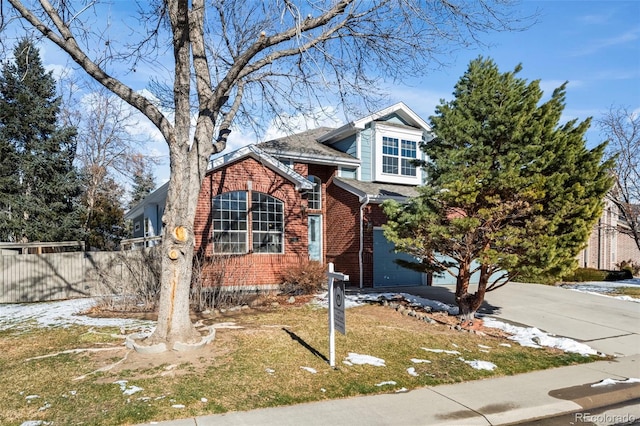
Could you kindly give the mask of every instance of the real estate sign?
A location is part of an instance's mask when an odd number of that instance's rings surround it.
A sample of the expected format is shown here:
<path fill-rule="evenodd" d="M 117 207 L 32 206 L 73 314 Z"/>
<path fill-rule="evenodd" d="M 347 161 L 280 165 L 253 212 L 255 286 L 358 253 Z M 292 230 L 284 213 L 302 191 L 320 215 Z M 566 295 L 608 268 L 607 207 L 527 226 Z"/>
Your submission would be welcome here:
<path fill-rule="evenodd" d="M 333 285 L 334 319 L 334 325 L 335 329 L 344 335 L 346 334 L 345 315 L 345 288 L 344 281 L 334 281 Z"/>
<path fill-rule="evenodd" d="M 328 276 L 329 328 L 329 338 L 330 366 L 335 368 L 335 329 L 346 335 L 345 318 L 345 314 L 344 310 L 345 300 L 344 281 L 349 281 L 349 276 L 335 271 L 333 263 L 329 263 L 327 276 Z"/>

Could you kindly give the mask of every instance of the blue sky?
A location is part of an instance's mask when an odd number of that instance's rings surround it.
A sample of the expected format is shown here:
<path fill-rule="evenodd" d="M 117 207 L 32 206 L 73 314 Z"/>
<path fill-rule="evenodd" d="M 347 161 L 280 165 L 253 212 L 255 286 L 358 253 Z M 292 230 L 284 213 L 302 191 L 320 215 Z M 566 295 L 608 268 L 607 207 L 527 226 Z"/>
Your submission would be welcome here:
<path fill-rule="evenodd" d="M 434 109 L 441 98 L 450 100 L 454 85 L 467 68 L 470 61 L 480 55 L 494 59 L 502 72 L 511 71 L 520 62 L 524 68 L 518 75 L 530 81 L 540 79 L 543 91 L 548 95 L 563 82 L 568 81 L 564 120 L 576 118 L 582 120 L 590 116 L 596 118 L 612 106 L 626 106 L 633 110 L 640 110 L 640 1 L 606 1 L 551 0 L 547 1 L 524 1 L 521 8 L 528 12 L 539 10 L 538 23 L 522 32 L 497 33 L 483 39 L 491 46 L 458 53 L 449 68 L 415 79 L 411 87 L 397 88 L 392 97 L 393 101 L 403 101 L 425 119 L 434 113 Z M 593 124 L 587 136 L 588 147 L 592 147 L 605 140 Z"/>
<path fill-rule="evenodd" d="M 552 0 L 542 1 L 524 0 L 519 7 L 524 16 L 539 11 L 538 22 L 525 31 L 488 34 L 480 37 L 488 46 L 460 51 L 451 56 L 440 58 L 448 65 L 442 69 L 411 77 L 408 85 L 388 87 L 390 105 L 401 100 L 427 121 L 441 99 L 451 100 L 454 84 L 465 71 L 470 61 L 480 55 L 492 58 L 503 72 L 510 71 L 520 62 L 524 67 L 518 76 L 530 80 L 540 79 L 542 88 L 547 95 L 564 82 L 569 81 L 563 120 L 577 118 L 582 120 L 590 116 L 597 118 L 611 106 L 623 106 L 640 111 L 640 1 L 617 0 Z M 148 151 L 166 155 L 168 151 L 158 132 L 141 120 L 139 131 L 149 136 Z M 255 135 L 239 130 L 232 133 L 229 140 L 229 149 L 235 149 L 243 145 L 257 141 Z M 62 66 L 60 53 L 46 47 L 42 52 L 45 65 Z M 596 125 L 587 133 L 587 146 L 592 147 L 604 140 Z M 168 179 L 168 159 L 156 172 L 157 183 L 161 184 Z M 136 90 L 145 89 L 143 80 L 130 81 Z M 279 132 L 275 129 L 267 134 L 266 138 L 277 136 Z M 135 78 L 145 74 L 141 71 Z M 335 121 L 333 125 L 343 124 Z"/>

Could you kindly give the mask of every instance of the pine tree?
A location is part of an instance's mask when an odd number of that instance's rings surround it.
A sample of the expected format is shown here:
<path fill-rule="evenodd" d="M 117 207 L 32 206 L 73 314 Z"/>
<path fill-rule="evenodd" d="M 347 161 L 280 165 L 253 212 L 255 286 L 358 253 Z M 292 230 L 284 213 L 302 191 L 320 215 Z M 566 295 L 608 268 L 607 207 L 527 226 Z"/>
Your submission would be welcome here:
<path fill-rule="evenodd" d="M 145 158 L 141 156 L 135 156 L 133 160 L 135 164 L 135 169 L 133 177 L 133 186 L 131 192 L 131 199 L 129 203 L 129 208 L 131 208 L 141 201 L 156 188 L 155 179 L 151 170 L 149 170 L 148 165 L 145 161 Z"/>
<path fill-rule="evenodd" d="M 0 150 L 10 152 L 14 159 L 2 161 L 0 183 L 11 195 L 2 201 L 5 220 L 0 221 L 0 235 L 6 240 L 50 241 L 77 240 L 82 238 L 79 201 L 81 186 L 74 164 L 76 145 L 74 127 L 59 127 L 57 117 L 60 110 L 60 102 L 55 90 L 55 81 L 51 73 L 44 70 L 38 50 L 29 39 L 22 39 L 14 48 L 14 61 L 3 64 L 0 80 Z"/>
<path fill-rule="evenodd" d="M 517 77 L 520 65 L 513 72 L 501 73 L 493 61 L 479 58 L 470 63 L 469 68 L 455 86 L 453 101 L 440 104 L 431 120 L 436 137 L 422 145 L 427 160 L 422 164 L 428 176 L 419 196 L 402 205 L 392 202 L 385 204 L 385 211 L 390 219 L 384 233 L 400 251 L 412 254 L 422 261 L 418 263 L 404 262 L 403 266 L 427 272 L 447 272 L 456 278 L 456 299 L 463 317 L 469 320 L 482 303 L 486 292 L 498 288 L 516 277 L 529 275 L 560 277 L 575 268 L 575 257 L 585 244 L 593 225 L 602 211 L 604 197 L 612 183 L 608 172 L 612 165 L 611 161 L 602 162 L 605 143 L 591 150 L 586 149 L 584 137 L 591 121 L 560 123 L 565 97 L 565 84 L 555 90 L 549 100 L 541 104 L 542 92 L 537 81 L 529 82 Z M 473 294 L 468 293 L 470 278 L 475 272 L 479 278 L 478 291 Z"/>
<path fill-rule="evenodd" d="M 118 247 L 121 239 L 125 238 L 126 232 L 124 220 L 124 210 L 122 200 L 124 193 L 124 188 L 110 177 L 105 177 L 100 186 L 92 196 L 91 208 L 85 209 L 84 221 L 87 232 L 87 246 L 93 249 L 106 250 L 110 251 L 114 250 Z M 89 205 L 86 201 L 89 192 L 83 193 L 83 205 Z"/>

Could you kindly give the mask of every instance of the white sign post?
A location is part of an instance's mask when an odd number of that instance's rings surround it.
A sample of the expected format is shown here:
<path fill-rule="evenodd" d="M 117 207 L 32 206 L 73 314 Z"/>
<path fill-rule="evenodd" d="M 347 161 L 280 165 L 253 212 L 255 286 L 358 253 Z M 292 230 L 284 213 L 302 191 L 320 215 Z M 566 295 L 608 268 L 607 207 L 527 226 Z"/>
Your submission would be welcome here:
<path fill-rule="evenodd" d="M 327 277 L 328 275 L 329 322 L 329 340 L 330 366 L 335 368 L 335 329 L 337 328 L 342 334 L 346 334 L 344 306 L 345 302 L 344 293 L 344 281 L 349 281 L 349 276 L 341 273 L 335 272 L 333 263 L 329 263 Z M 338 280 L 338 282 L 334 284 L 334 280 Z"/>

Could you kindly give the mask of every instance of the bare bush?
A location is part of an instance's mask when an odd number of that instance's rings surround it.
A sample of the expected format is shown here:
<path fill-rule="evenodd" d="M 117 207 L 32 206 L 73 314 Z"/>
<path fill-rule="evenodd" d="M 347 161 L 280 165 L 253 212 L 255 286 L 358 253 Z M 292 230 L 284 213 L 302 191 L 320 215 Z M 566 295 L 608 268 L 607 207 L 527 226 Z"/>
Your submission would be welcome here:
<path fill-rule="evenodd" d="M 192 309 L 202 311 L 209 309 L 239 306 L 251 303 L 257 296 L 259 290 L 251 290 L 251 285 L 249 268 L 234 261 L 237 257 L 232 255 L 223 255 L 210 257 L 194 256 L 194 260 L 190 298 Z"/>
<path fill-rule="evenodd" d="M 283 274 L 280 290 L 283 294 L 292 295 L 313 294 L 319 291 L 327 281 L 326 270 L 326 266 L 316 261 L 306 261 L 286 270 Z"/>
<path fill-rule="evenodd" d="M 619 270 L 623 271 L 624 270 L 628 270 L 634 277 L 640 275 L 640 263 L 635 262 L 631 259 L 627 260 L 623 260 L 616 264 L 616 266 Z"/>
<path fill-rule="evenodd" d="M 105 263 L 97 266 L 97 272 L 101 283 L 104 287 L 103 295 L 98 298 L 98 307 L 106 310 L 117 311 L 155 311 L 159 300 L 160 286 L 161 262 L 159 248 L 154 247 L 140 250 L 115 252 Z"/>

